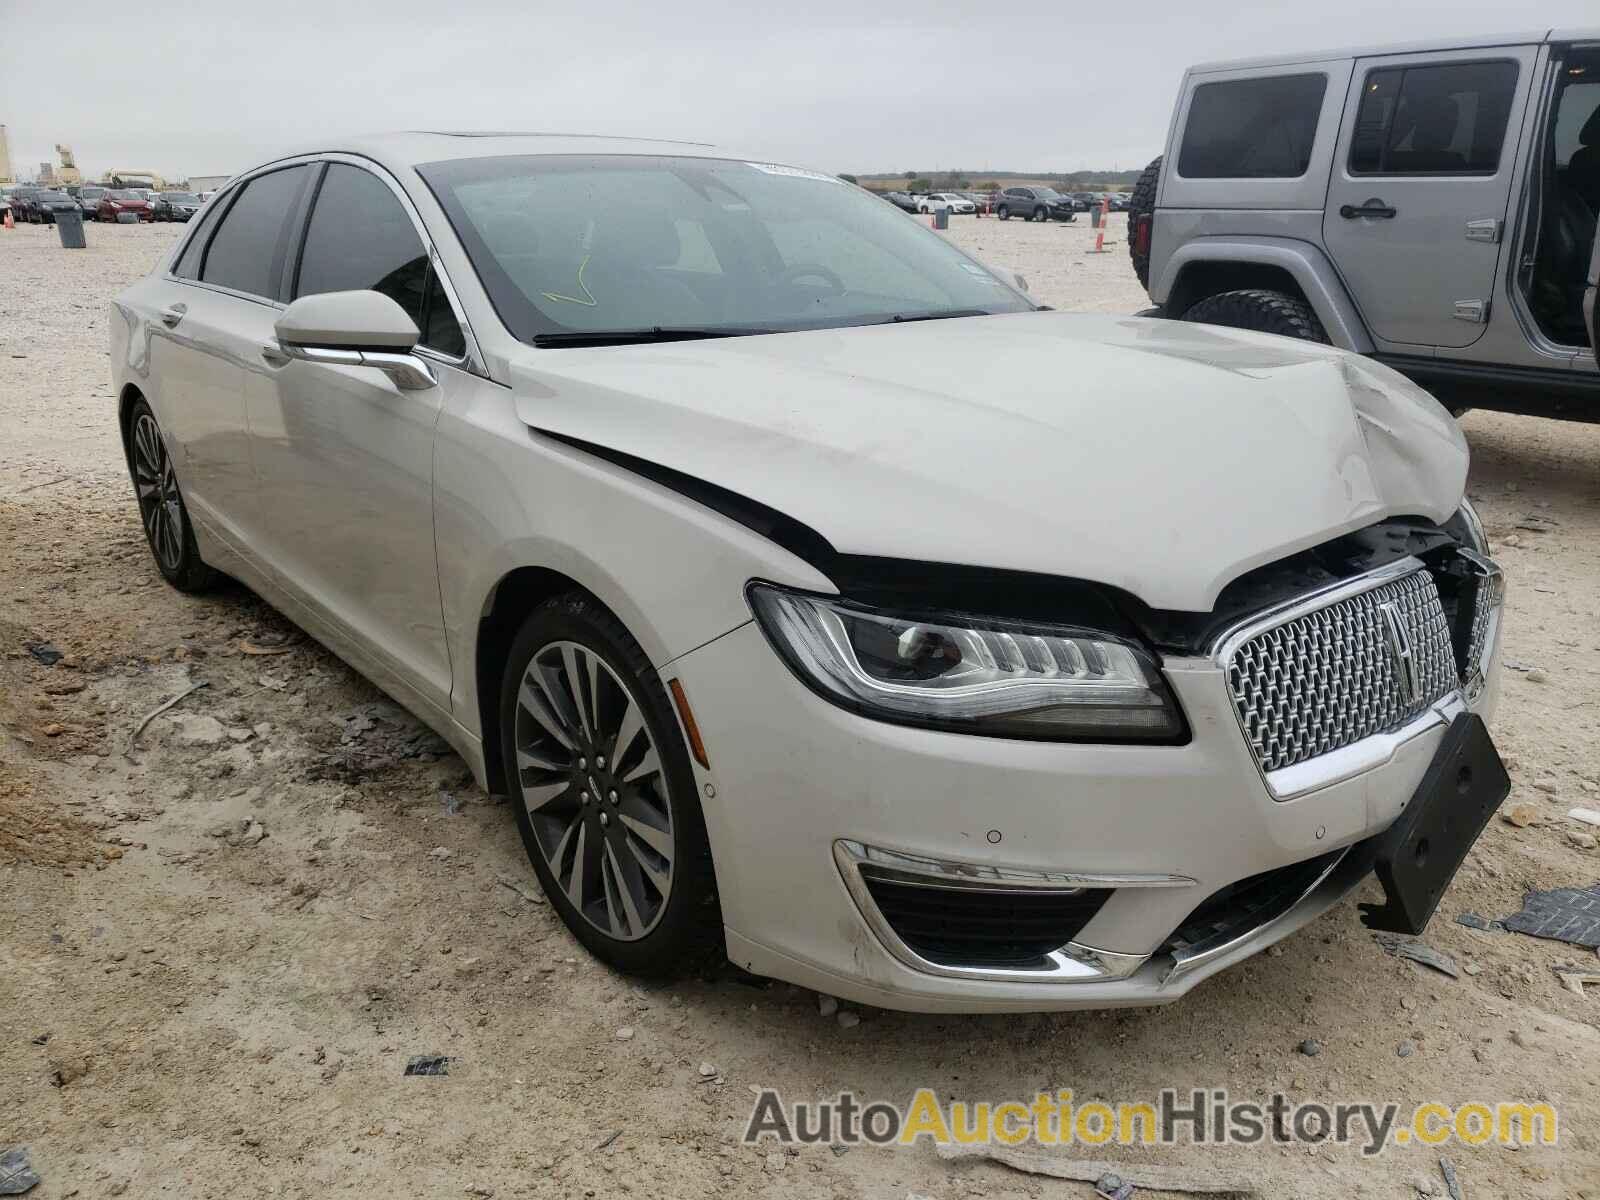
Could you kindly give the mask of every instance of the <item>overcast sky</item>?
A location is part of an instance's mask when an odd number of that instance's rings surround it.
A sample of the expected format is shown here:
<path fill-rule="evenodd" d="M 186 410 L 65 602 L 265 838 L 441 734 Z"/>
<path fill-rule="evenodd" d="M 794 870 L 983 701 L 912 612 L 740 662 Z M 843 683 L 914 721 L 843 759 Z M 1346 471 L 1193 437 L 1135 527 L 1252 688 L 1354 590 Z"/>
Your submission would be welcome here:
<path fill-rule="evenodd" d="M 321 135 L 394 129 L 529 129 L 642 135 L 716 142 L 744 153 L 842 171 L 965 169 L 1063 170 L 1139 166 L 1159 152 L 1181 71 L 1191 62 L 1311 48 L 1506 31 L 1531 18 L 1558 27 L 1600 22 L 1598 0 L 1547 0 L 1525 9 L 1496 0 L 1211 0 L 1044 0 L 1038 3 L 854 0 L 670 0 L 550 5 L 531 0 L 221 0 L 191 5 L 136 0 L 0 0 L 0 122 L 8 126 L 14 170 L 35 171 L 60 141 L 72 147 L 87 175 L 115 167 L 152 168 L 171 178 L 230 173 Z"/>

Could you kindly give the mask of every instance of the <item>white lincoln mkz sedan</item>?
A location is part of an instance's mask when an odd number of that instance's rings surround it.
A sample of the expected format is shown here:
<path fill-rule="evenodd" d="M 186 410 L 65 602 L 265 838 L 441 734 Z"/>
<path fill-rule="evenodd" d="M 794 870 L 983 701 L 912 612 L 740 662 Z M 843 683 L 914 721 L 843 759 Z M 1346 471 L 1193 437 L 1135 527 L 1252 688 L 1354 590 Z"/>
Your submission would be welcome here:
<path fill-rule="evenodd" d="M 168 259 L 114 301 L 111 351 L 120 425 L 147 539 L 162 574 L 180 590 L 203 589 L 221 571 L 248 584 L 451 740 L 486 789 L 509 796 L 534 872 L 575 936 L 615 967 L 661 975 L 721 950 L 740 967 L 885 1008 L 1027 1010 L 1160 1002 L 1302 926 L 1374 873 L 1383 898 L 1365 916 L 1373 927 L 1419 931 L 1508 785 L 1484 724 L 1496 694 L 1502 581 L 1463 491 L 1469 455 L 1450 414 L 1392 370 L 1323 346 L 1200 325 L 1055 312 L 878 198 L 828 175 L 684 144 L 540 135 L 426 133 L 340 141 L 241 173 L 202 210 Z"/>

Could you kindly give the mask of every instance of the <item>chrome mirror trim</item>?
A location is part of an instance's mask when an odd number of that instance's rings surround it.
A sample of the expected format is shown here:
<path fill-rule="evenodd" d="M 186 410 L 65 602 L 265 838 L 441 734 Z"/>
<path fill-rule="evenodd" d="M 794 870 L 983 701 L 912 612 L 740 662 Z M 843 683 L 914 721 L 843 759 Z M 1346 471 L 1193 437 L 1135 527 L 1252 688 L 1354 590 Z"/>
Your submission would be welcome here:
<path fill-rule="evenodd" d="M 290 358 L 327 365 L 366 366 L 382 371 L 402 390 L 423 390 L 436 386 L 438 380 L 428 363 L 416 355 L 404 352 L 376 351 L 301 345 L 280 340 L 279 344 L 284 354 Z"/>

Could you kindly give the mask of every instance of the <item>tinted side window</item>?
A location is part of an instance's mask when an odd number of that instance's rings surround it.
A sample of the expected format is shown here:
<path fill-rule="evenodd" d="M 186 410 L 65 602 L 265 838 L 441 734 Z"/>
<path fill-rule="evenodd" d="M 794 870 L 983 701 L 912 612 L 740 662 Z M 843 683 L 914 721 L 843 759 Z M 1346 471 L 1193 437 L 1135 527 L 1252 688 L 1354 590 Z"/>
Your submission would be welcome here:
<path fill-rule="evenodd" d="M 297 209 L 300 193 L 310 173 L 307 166 L 296 166 L 250 179 L 222 221 L 205 254 L 200 279 L 252 295 L 276 298 L 289 226 L 288 216 Z"/>
<path fill-rule="evenodd" d="M 337 163 L 330 165 L 317 197 L 302 251 L 296 296 L 348 290 L 375 290 L 395 300 L 421 329 L 429 258 L 409 216 L 386 184 L 366 170 Z"/>
<path fill-rule="evenodd" d="M 1349 168 L 1353 174 L 1464 174 L 1491 175 L 1496 173 L 1519 67 L 1510 61 L 1380 69 L 1367 73 L 1351 145 Z"/>
<path fill-rule="evenodd" d="M 464 336 L 437 275 L 430 270 L 425 308 L 425 318 L 420 326 L 422 333 L 421 344 L 452 358 L 462 358 L 466 352 Z"/>
<path fill-rule="evenodd" d="M 1306 174 L 1327 82 L 1325 74 L 1285 75 L 1202 84 L 1193 91 L 1179 157 L 1178 174 L 1187 178 L 1297 178 Z"/>
<path fill-rule="evenodd" d="M 207 242 L 222 210 L 227 207 L 226 199 L 209 205 L 194 230 L 173 270 L 174 275 L 186 279 L 198 279 L 201 260 Z"/>

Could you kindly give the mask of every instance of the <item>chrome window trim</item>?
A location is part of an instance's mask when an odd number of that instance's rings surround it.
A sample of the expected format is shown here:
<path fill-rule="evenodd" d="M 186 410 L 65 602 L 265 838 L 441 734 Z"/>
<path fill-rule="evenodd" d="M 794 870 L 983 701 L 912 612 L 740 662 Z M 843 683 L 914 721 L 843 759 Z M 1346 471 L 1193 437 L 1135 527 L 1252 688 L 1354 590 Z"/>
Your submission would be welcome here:
<path fill-rule="evenodd" d="M 300 165 L 339 162 L 371 173 L 384 183 L 397 198 L 410 220 L 440 281 L 463 335 L 467 352 L 457 359 L 419 344 L 413 353 L 439 363 L 460 368 L 483 378 L 488 378 L 479 344 L 436 246 L 413 201 L 396 179 L 382 165 L 371 159 L 343 152 L 314 152 L 273 161 L 233 177 L 208 201 L 208 205 L 227 203 L 233 193 L 254 178 L 272 171 Z M 196 287 L 283 310 L 288 306 L 279 301 L 205 282 L 176 276 L 172 271 L 200 226 L 191 224 L 163 266 L 163 277 L 170 282 Z M 309 223 L 311 212 L 308 208 L 304 220 Z"/>
<path fill-rule="evenodd" d="M 1112 873 L 1035 872 L 946 861 L 874 847 L 849 839 L 836 839 L 832 851 L 844 885 L 875 936 L 894 958 L 917 972 L 949 978 L 1012 983 L 1087 983 L 1126 979 L 1146 963 L 1151 955 L 1105 951 L 1073 941 L 1045 955 L 1048 966 L 1036 970 L 954 966 L 928 961 L 900 939 L 883 916 L 867 888 L 860 867 L 870 865 L 903 870 L 917 881 L 935 887 L 979 888 L 1013 892 L 1022 888 L 1068 890 L 1086 887 L 1165 887 L 1193 885 L 1194 881 L 1183 876 Z"/>

